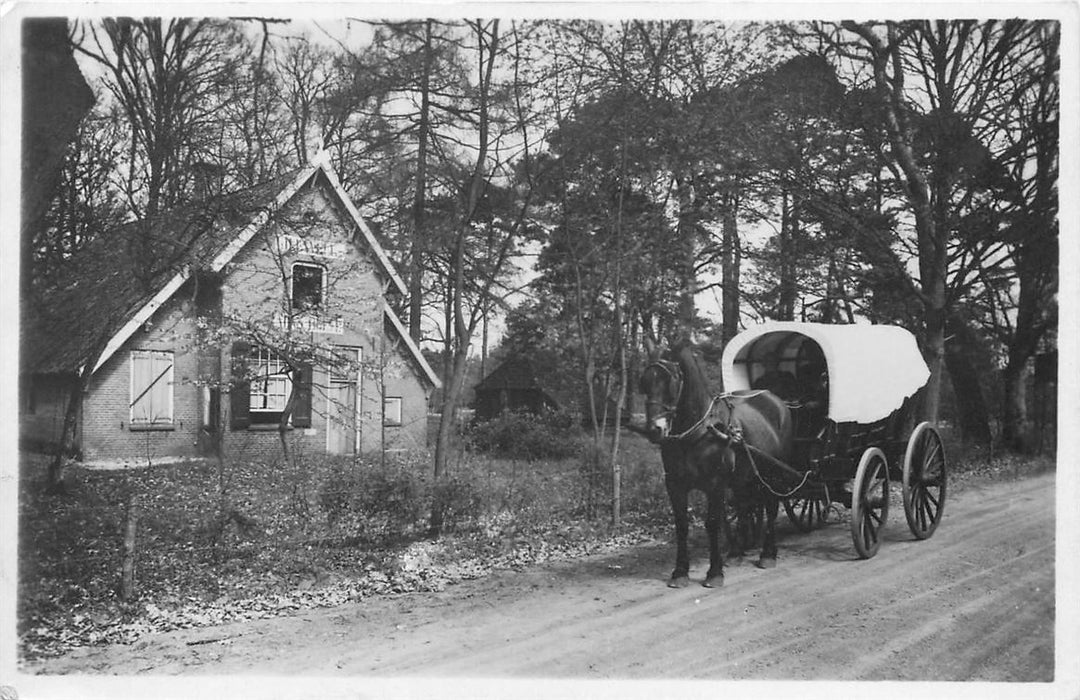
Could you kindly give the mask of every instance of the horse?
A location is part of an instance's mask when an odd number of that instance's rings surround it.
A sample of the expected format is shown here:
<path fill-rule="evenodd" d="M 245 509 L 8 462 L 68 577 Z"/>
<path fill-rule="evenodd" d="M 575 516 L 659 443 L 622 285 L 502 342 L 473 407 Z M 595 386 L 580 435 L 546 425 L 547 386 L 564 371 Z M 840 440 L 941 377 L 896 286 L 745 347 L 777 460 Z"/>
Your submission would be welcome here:
<path fill-rule="evenodd" d="M 743 391 L 712 397 L 704 374 L 691 348 L 685 345 L 667 357 L 649 339 L 645 342 L 649 360 L 641 375 L 639 389 L 646 399 L 645 436 L 660 447 L 665 474 L 665 483 L 673 513 L 677 545 L 675 566 L 667 585 L 676 589 L 689 585 L 688 500 L 690 490 L 701 490 L 707 498 L 706 528 L 709 544 L 710 565 L 702 585 L 711 588 L 723 586 L 723 558 L 719 544 L 719 531 L 725 524 L 725 489 L 730 487 L 737 504 L 746 512 L 764 503 L 764 531 L 757 566 L 771 569 L 776 563 L 775 523 L 780 499 L 764 486 L 750 450 L 783 462 L 790 461 L 794 446 L 794 427 L 789 407 L 769 391 Z"/>

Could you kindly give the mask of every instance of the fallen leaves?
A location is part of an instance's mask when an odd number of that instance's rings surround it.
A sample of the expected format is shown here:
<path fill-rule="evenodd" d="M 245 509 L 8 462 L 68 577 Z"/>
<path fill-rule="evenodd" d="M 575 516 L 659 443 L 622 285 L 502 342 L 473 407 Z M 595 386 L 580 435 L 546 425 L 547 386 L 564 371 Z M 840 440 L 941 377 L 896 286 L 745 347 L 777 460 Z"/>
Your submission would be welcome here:
<path fill-rule="evenodd" d="M 374 596 L 435 592 L 460 581 L 480 578 L 496 570 L 519 570 L 532 565 L 605 553 L 656 539 L 649 528 L 633 527 L 614 535 L 599 529 L 562 526 L 536 530 L 520 537 L 505 551 L 494 545 L 482 533 L 430 542 L 415 542 L 397 552 L 386 556 L 381 563 L 369 562 L 362 570 L 349 575 L 324 576 L 322 584 L 302 581 L 291 590 L 277 593 L 247 593 L 239 581 L 233 594 L 206 601 L 195 599 L 177 600 L 175 596 L 146 602 L 126 615 L 63 614 L 48 617 L 20 636 L 23 659 L 61 655 L 80 646 L 135 643 L 144 635 L 183 629 L 208 627 L 292 614 L 307 609 L 335 607 Z"/>

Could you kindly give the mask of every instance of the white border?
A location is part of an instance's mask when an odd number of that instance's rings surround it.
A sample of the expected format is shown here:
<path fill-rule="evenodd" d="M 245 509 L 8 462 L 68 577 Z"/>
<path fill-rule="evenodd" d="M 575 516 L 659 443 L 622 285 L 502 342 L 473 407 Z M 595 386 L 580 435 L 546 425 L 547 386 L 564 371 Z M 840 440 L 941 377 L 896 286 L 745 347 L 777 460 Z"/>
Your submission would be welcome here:
<path fill-rule="evenodd" d="M 21 698 L 210 697 L 246 697 L 256 695 L 297 698 L 407 697 L 539 698 L 562 697 L 619 698 L 697 698 L 766 697 L 793 694 L 807 698 L 838 698 L 855 692 L 872 693 L 874 698 L 902 697 L 999 698 L 1078 698 L 1080 693 L 1077 599 L 1080 510 L 1078 476 L 1080 400 L 1080 351 L 1076 305 L 1080 298 L 1080 275 L 1060 275 L 1059 415 L 1065 429 L 1059 431 L 1059 469 L 1056 476 L 1057 517 L 1056 680 L 1053 684 L 915 683 L 881 683 L 867 684 L 662 681 L 617 681 L 602 683 L 548 680 L 404 679 L 339 679 L 288 677 L 265 679 L 232 676 L 175 678 L 75 676 L 65 677 L 27 676 L 14 672 L 15 635 L 0 635 L 0 684 L 15 685 Z M 202 3 L 177 0 L 165 6 L 133 3 L 0 2 L 0 107 L 4 127 L 0 134 L 0 182 L 19 182 L 19 121 L 20 107 L 18 18 L 35 15 L 183 14 L 330 17 L 357 15 L 388 17 L 449 16 L 583 17 L 610 20 L 614 15 L 644 18 L 705 17 L 725 20 L 835 18 L 946 18 L 1037 17 L 1062 20 L 1062 115 L 1060 188 L 1061 270 L 1073 270 L 1080 261 L 1080 233 L 1076 192 L 1080 184 L 1077 157 L 1080 152 L 1080 112 L 1078 105 L 1077 1 L 1016 3 L 978 1 L 830 3 L 826 2 L 572 3 L 296 3 Z M 0 214 L 7 245 L 0 247 L 0 285 L 7 303 L 0 306 L 3 357 L 17 357 L 18 291 L 18 256 L 18 189 L 0 187 Z M 0 561 L 0 629 L 14 630 L 14 515 L 17 511 L 17 460 L 9 457 L 0 468 L 0 512 L 2 516 L 4 557 Z M 0 401 L 8 425 L 18 425 L 14 372 L 8 372 Z M 14 430 L 3 433 L 4 455 L 17 455 Z"/>

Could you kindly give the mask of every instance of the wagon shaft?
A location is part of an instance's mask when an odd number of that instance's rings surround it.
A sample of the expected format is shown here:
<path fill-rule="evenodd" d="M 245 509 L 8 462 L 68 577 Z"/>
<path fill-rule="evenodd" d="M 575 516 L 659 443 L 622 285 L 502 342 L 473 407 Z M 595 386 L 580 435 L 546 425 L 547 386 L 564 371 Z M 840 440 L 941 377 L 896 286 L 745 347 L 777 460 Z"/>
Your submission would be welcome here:
<path fill-rule="evenodd" d="M 756 463 L 759 468 L 766 467 L 771 471 L 770 476 L 778 476 L 785 479 L 792 479 L 796 483 L 806 480 L 806 473 L 799 471 L 780 460 L 779 460 L 751 445 L 744 443 L 740 443 L 743 447 L 751 452 Z"/>

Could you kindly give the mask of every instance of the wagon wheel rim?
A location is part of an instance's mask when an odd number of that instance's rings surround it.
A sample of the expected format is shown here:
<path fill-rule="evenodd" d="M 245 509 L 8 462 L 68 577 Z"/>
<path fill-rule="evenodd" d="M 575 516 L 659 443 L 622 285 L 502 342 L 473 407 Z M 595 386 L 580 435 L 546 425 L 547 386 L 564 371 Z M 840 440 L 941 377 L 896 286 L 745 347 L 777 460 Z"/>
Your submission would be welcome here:
<path fill-rule="evenodd" d="M 801 532 L 808 532 L 825 524 L 828 519 L 828 503 L 824 497 L 800 497 L 790 498 L 783 501 L 785 512 L 790 522 Z"/>
<path fill-rule="evenodd" d="M 851 527 L 853 542 L 856 550 L 861 558 L 872 558 L 880 548 L 882 532 L 887 521 L 889 501 L 888 463 L 883 452 L 878 448 L 869 448 L 863 454 L 856 474 L 852 499 Z"/>
<path fill-rule="evenodd" d="M 918 425 L 910 436 L 905 454 L 902 489 L 905 514 L 911 532 L 918 539 L 927 539 L 933 534 L 940 522 L 943 513 L 946 495 L 947 469 L 943 443 L 937 429 L 925 422 Z"/>

